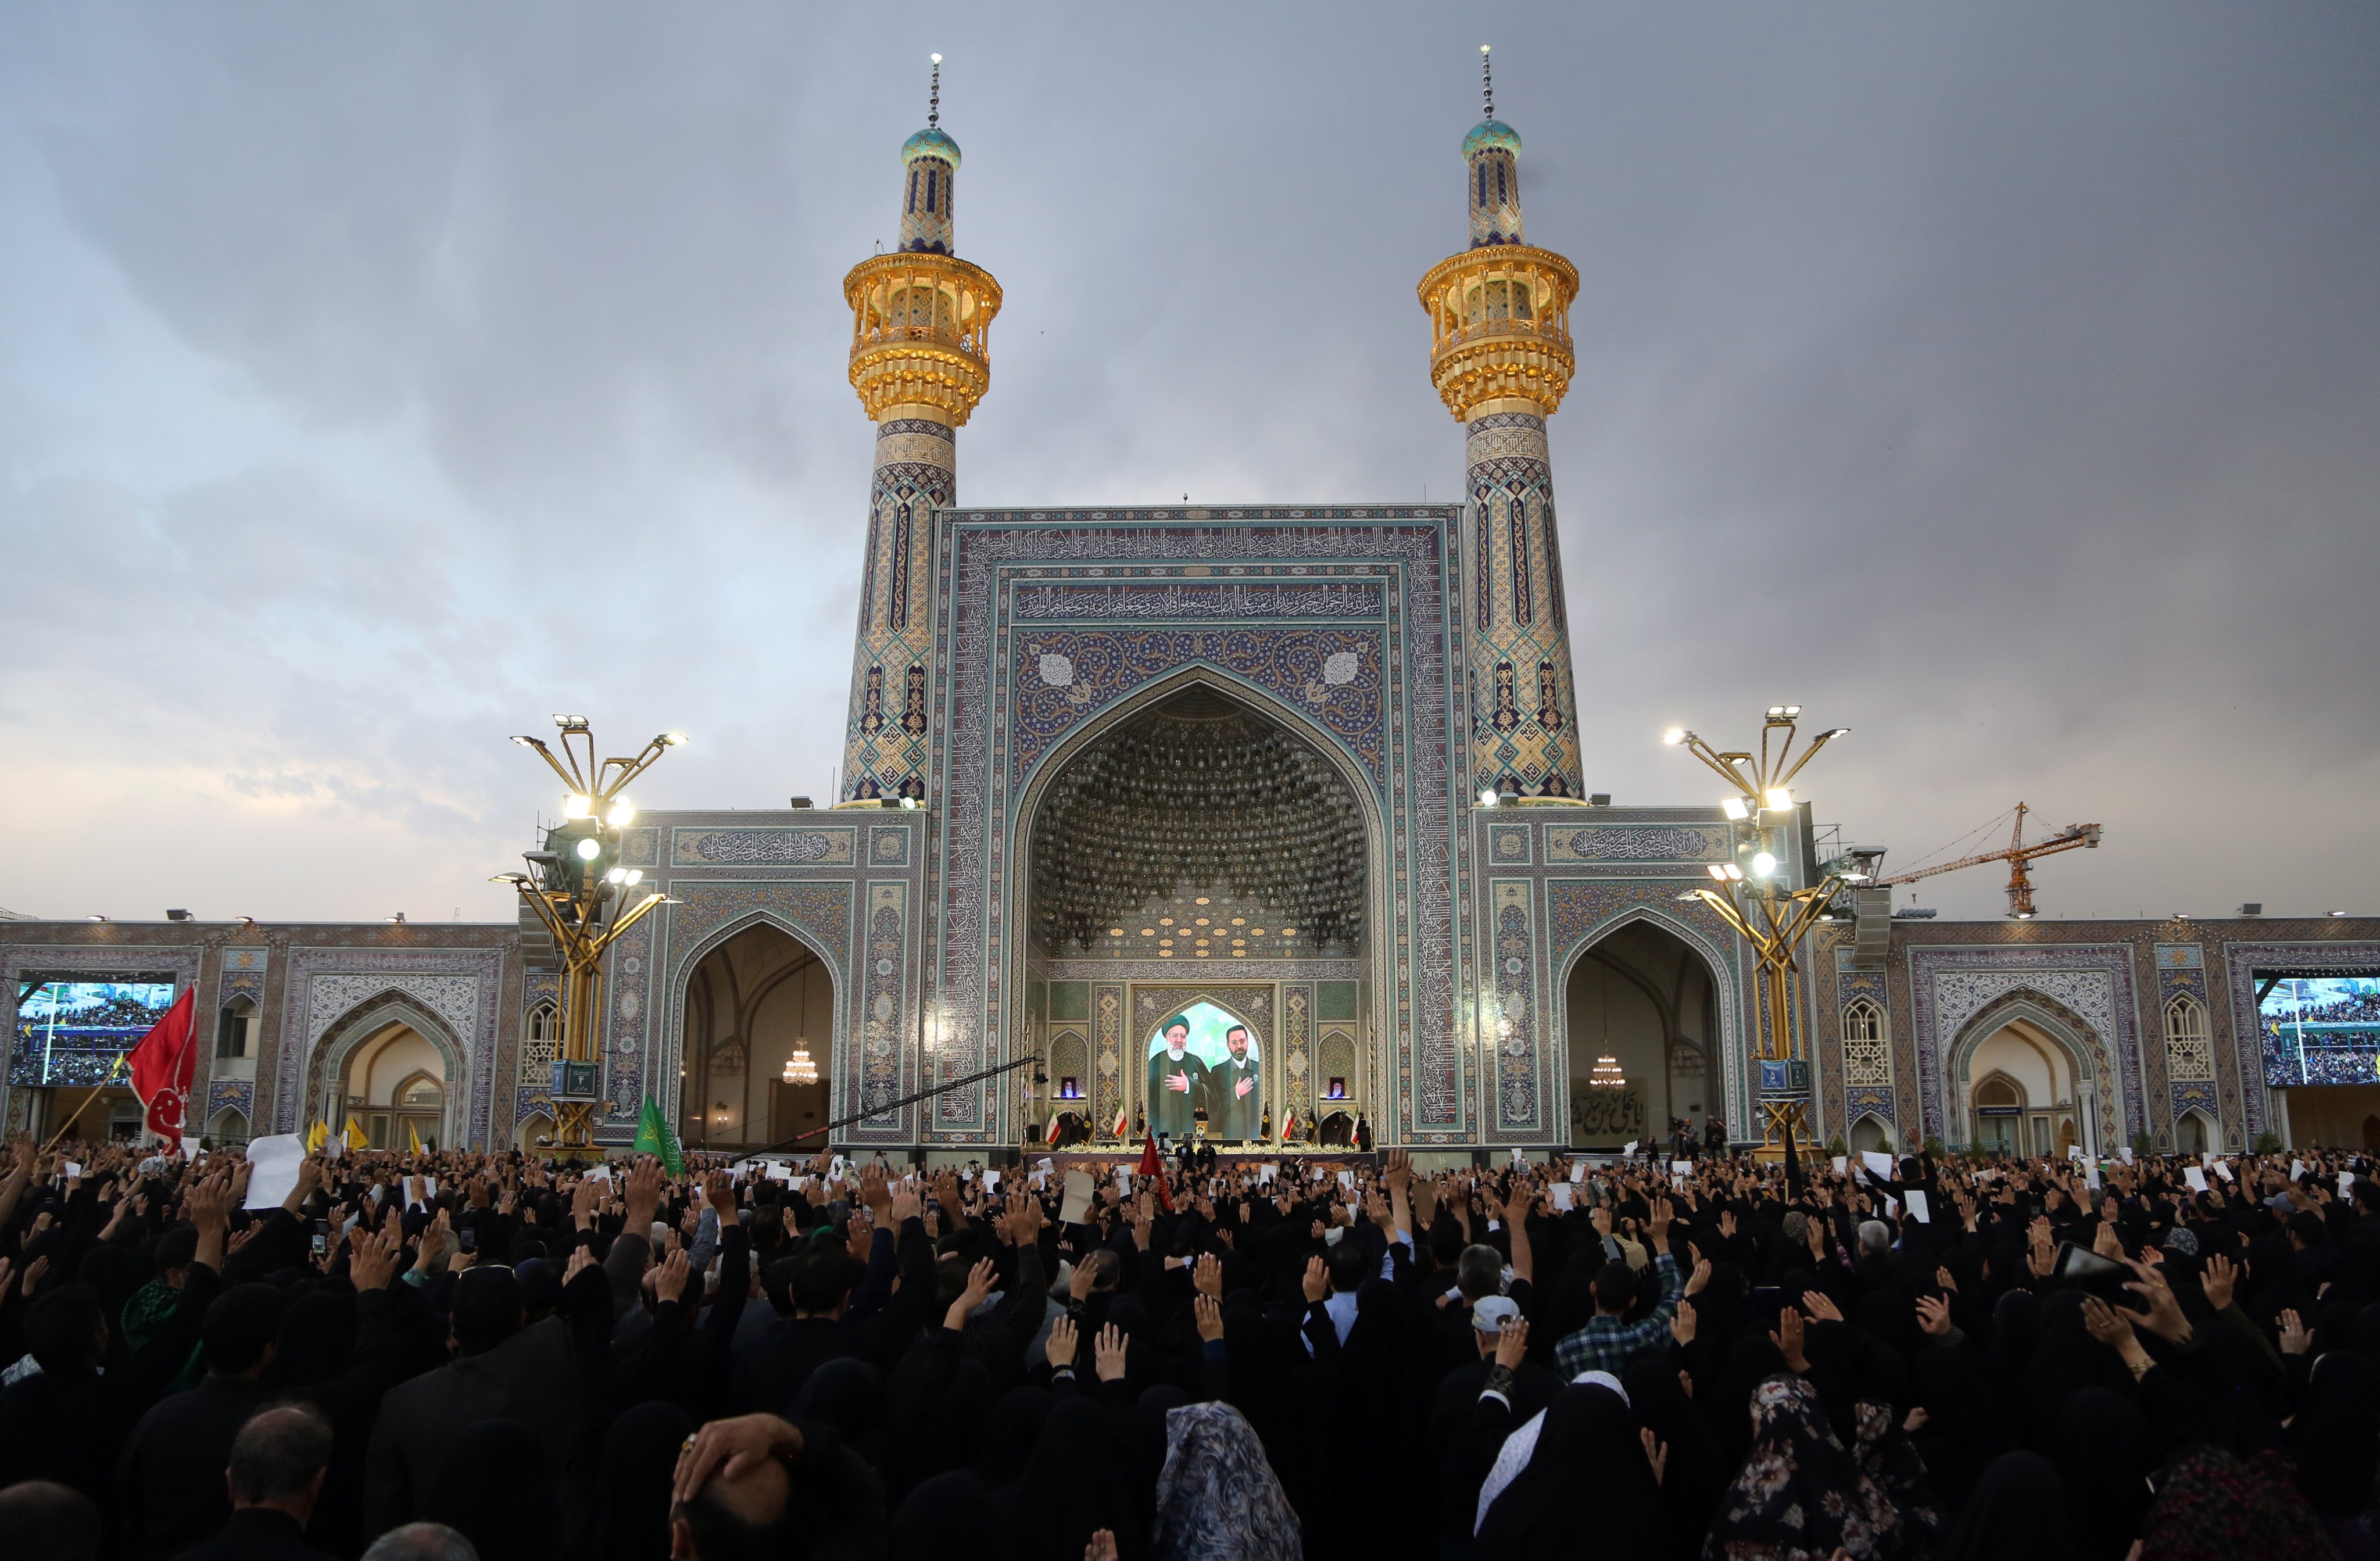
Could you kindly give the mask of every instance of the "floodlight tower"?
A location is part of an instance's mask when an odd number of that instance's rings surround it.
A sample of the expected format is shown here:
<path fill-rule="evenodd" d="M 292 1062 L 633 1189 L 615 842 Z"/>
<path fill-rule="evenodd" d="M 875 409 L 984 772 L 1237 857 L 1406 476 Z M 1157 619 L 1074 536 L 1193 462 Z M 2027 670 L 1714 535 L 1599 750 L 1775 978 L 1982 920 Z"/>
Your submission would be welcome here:
<path fill-rule="evenodd" d="M 664 732 L 653 738 L 635 756 L 597 759 L 591 730 L 583 715 L 555 714 L 560 754 L 535 736 L 517 735 L 512 740 L 537 752 L 567 787 L 561 823 L 546 830 L 540 849 L 523 853 L 530 870 L 496 876 L 515 886 L 526 909 L 552 939 L 562 968 L 561 1050 L 551 1089 L 556 1119 L 555 1148 L 565 1153 L 590 1148 L 599 1105 L 601 965 L 603 953 L 619 936 L 667 900 L 655 889 L 635 894 L 643 872 L 618 865 L 622 832 L 637 813 L 624 791 L 670 749 L 688 741 L 682 732 Z"/>
<path fill-rule="evenodd" d="M 1800 824 L 1791 781 L 1822 747 L 1849 733 L 1844 726 L 1820 732 L 1796 757 L 1793 752 L 1800 705 L 1775 705 L 1767 709 L 1758 750 L 1718 751 L 1691 731 L 1677 727 L 1664 735 L 1665 744 L 1682 746 L 1731 784 L 1720 805 L 1737 826 L 1737 860 L 1707 865 L 1713 885 L 1684 892 L 1679 900 L 1706 903 L 1752 946 L 1762 971 L 1757 1086 L 1765 1146 L 1780 1145 L 1788 1127 L 1807 1141 L 1810 1083 L 1807 1055 L 1791 1020 L 1792 982 L 1799 943 L 1844 886 L 1867 881 L 1866 862 L 1850 857 L 1818 869 L 1818 882 L 1799 886 L 1776 849 Z"/>

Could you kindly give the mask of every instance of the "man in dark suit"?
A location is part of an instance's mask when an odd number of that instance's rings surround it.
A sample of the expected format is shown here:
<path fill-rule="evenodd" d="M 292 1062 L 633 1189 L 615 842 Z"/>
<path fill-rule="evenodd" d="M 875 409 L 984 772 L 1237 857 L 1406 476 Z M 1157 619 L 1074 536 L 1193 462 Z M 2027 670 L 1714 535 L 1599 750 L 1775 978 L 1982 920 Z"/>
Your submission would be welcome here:
<path fill-rule="evenodd" d="M 303 1533 L 319 1496 L 333 1452 L 334 1437 L 330 1423 L 309 1406 L 292 1406 L 268 1410 L 249 1419 L 232 1444 L 226 1476 L 233 1510 L 215 1538 L 181 1553 L 176 1561 L 333 1561 L 329 1555 L 306 1544 Z"/>
<path fill-rule="evenodd" d="M 1250 1054 L 1250 1035 L 1245 1026 L 1234 1024 L 1226 1032 L 1227 1059 L 1208 1071 L 1206 1084 L 1209 1136 L 1229 1142 L 1255 1140 L 1261 1113 L 1259 1067 Z"/>
<path fill-rule="evenodd" d="M 259 1378 L 272 1359 L 284 1309 L 283 1293 L 269 1284 L 238 1285 L 218 1296 L 206 1310 L 201 1334 L 208 1373 L 194 1389 L 167 1396 L 148 1410 L 126 1443 L 118 1462 L 116 1488 L 124 1551 L 130 1555 L 170 1555 L 196 1544 L 220 1531 L 233 1509 L 221 1476 L 240 1430 L 264 1400 Z"/>
<path fill-rule="evenodd" d="M 571 1321 L 559 1314 L 525 1327 L 522 1289 L 509 1268 L 473 1269 L 460 1276 L 454 1292 L 451 1330 L 457 1361 L 399 1385 L 383 1398 L 367 1456 L 365 1499 L 366 1532 L 379 1533 L 417 1517 L 443 1458 L 457 1433 L 487 1420 L 519 1420 L 534 1430 L 546 1451 L 549 1473 L 559 1481 L 572 1425 L 577 1381 L 571 1360 Z M 602 1326 L 609 1327 L 609 1279 L 590 1264 L 565 1287 L 565 1309 L 583 1312 L 593 1290 Z"/>

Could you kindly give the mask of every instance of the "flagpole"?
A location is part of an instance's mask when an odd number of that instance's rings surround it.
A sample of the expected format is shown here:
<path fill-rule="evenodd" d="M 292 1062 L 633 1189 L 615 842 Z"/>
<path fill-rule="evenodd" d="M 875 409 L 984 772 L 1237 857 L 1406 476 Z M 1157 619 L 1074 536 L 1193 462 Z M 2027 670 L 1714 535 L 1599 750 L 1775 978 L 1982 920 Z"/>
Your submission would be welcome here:
<path fill-rule="evenodd" d="M 119 1052 L 108 1074 L 101 1083 L 91 1087 L 73 1113 L 69 1114 L 57 1131 L 42 1147 L 41 1153 L 46 1155 L 95 1099 L 100 1091 L 112 1083 L 124 1065 L 125 1054 Z"/>

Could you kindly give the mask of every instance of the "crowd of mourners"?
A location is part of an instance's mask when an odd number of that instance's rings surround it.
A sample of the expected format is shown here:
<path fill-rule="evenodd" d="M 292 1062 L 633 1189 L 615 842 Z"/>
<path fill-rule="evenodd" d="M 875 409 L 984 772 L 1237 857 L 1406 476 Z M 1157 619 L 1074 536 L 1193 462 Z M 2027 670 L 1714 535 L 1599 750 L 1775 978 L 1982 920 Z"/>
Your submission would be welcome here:
<path fill-rule="evenodd" d="M 1755 1561 L 2380 1557 L 2380 1191 L 2359 1158 L 2326 1153 L 2082 1165 L 1935 1156 L 1784 1165 L 1731 1157 L 1417 1172 L 1402 1156 L 1221 1163 L 1155 1179 L 1099 1166 L 1087 1199 L 1076 1161 L 988 1173 L 825 1160 L 787 1168 L 548 1163 L 520 1156 L 353 1154 L 309 1160 L 276 1207 L 239 1157 L 16 1143 L 0 1180 L 0 1555 L 30 1561 L 369 1560 L 780 1561 L 982 1556 L 993 1561 L 1597 1556 Z"/>

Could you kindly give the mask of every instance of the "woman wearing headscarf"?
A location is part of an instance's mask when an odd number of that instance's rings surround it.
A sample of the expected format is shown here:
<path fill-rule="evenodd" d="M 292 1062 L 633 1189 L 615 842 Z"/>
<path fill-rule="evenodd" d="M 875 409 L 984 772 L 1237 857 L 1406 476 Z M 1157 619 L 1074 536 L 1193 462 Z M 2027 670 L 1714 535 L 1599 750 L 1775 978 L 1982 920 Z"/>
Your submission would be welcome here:
<path fill-rule="evenodd" d="M 1900 1561 L 1918 1553 L 1922 1541 L 1885 1493 L 1834 1435 L 1815 1391 L 1797 1376 L 1779 1374 L 1764 1380 L 1751 1397 L 1752 1447 L 1723 1499 L 1704 1547 L 1705 1561 L 1828 1561 L 1839 1548 L 1857 1561 Z"/>
<path fill-rule="evenodd" d="M 886 1561 L 941 1561 L 949 1556 L 982 1554 L 988 1538 L 998 1530 L 998 1507 L 989 1488 L 974 1471 L 962 1470 L 935 1476 L 920 1483 L 901 1504 L 892 1518 L 887 1538 Z"/>
<path fill-rule="evenodd" d="M 1668 1359 L 1643 1359 L 1632 1364 L 1621 1373 L 1622 1386 L 1640 1427 L 1650 1432 L 1666 1454 L 1659 1487 L 1670 1531 L 1670 1554 L 1687 1561 L 1697 1553 L 1729 1481 L 1731 1467 L 1720 1439 L 1688 1393 L 1676 1362 Z"/>
<path fill-rule="evenodd" d="M 1303 1561 L 1303 1531 L 1251 1426 L 1234 1408 L 1218 1402 L 1203 1402 L 1170 1409 L 1165 1417 L 1167 1451 L 1157 1483 L 1151 1552 L 1154 1561 Z"/>
<path fill-rule="evenodd" d="M 2374 1468 L 2380 1468 L 2380 1368 L 2356 1351 L 2344 1349 L 2326 1352 L 2314 1362 L 2301 1407 L 2289 1427 L 2285 1444 L 2305 1496 L 2348 1561 L 2364 1561 L 2380 1554 L 2370 1518 L 2374 1502 Z"/>
<path fill-rule="evenodd" d="M 2136 1404 L 2105 1387 L 2089 1386 L 2066 1398 L 2049 1437 L 2039 1446 L 2058 1468 L 2089 1471 L 2089 1478 L 2078 1478 L 2068 1490 L 2067 1510 L 2082 1561 L 2121 1561 L 2137 1533 L 2148 1501 L 2145 1426 Z"/>
<path fill-rule="evenodd" d="M 1628 1398 L 1609 1374 L 1598 1372 L 1563 1390 L 1547 1410 L 1512 1433 L 1482 1490 L 1480 1517 L 1472 1552 L 1477 1561 L 1536 1561 L 1541 1557 L 1649 1557 L 1668 1555 L 1671 1539 L 1658 1475 L 1648 1460 Z M 1595 1494 L 1592 1514 L 1582 1514 L 1577 1495 L 1591 1489 Z"/>
<path fill-rule="evenodd" d="M 521 1421 L 493 1420 L 474 1424 L 455 1435 L 440 1462 L 420 1516 L 455 1530 L 470 1540 L 481 1561 L 547 1561 L 560 1553 L 560 1517 L 538 1434 Z"/>
<path fill-rule="evenodd" d="M 574 1499 L 565 1554 L 596 1561 L 648 1561 L 669 1551 L 672 1490 L 678 1450 L 696 1427 L 684 1410 L 673 1402 L 654 1401 L 635 1406 L 619 1415 L 604 1432 L 592 1490 L 581 1489 Z"/>
<path fill-rule="evenodd" d="M 2185 1454 L 2167 1469 L 2142 1528 L 2139 1561 L 2336 1561 L 2338 1553 L 2276 1454 L 2261 1454 L 2245 1464 L 2221 1449 L 2204 1446 Z"/>
<path fill-rule="evenodd" d="M 1009 1555 L 1019 1561 L 1072 1561 L 1082 1555 L 1093 1532 L 1104 1529 L 1115 1534 L 1122 1561 L 1135 1561 L 1144 1554 L 1114 1420 L 1091 1400 L 1062 1398 L 1049 1412 L 1022 1474 L 1000 1494 Z"/>
<path fill-rule="evenodd" d="M 2031 1452 L 2012 1452 L 1995 1459 L 1975 1482 L 1958 1519 L 1935 1548 L 1932 1561 L 2082 1561 L 2066 1505 L 2066 1488 L 2053 1464 Z M 2096 1470 L 2084 1470 L 2084 1479 L 2097 1479 Z"/>

